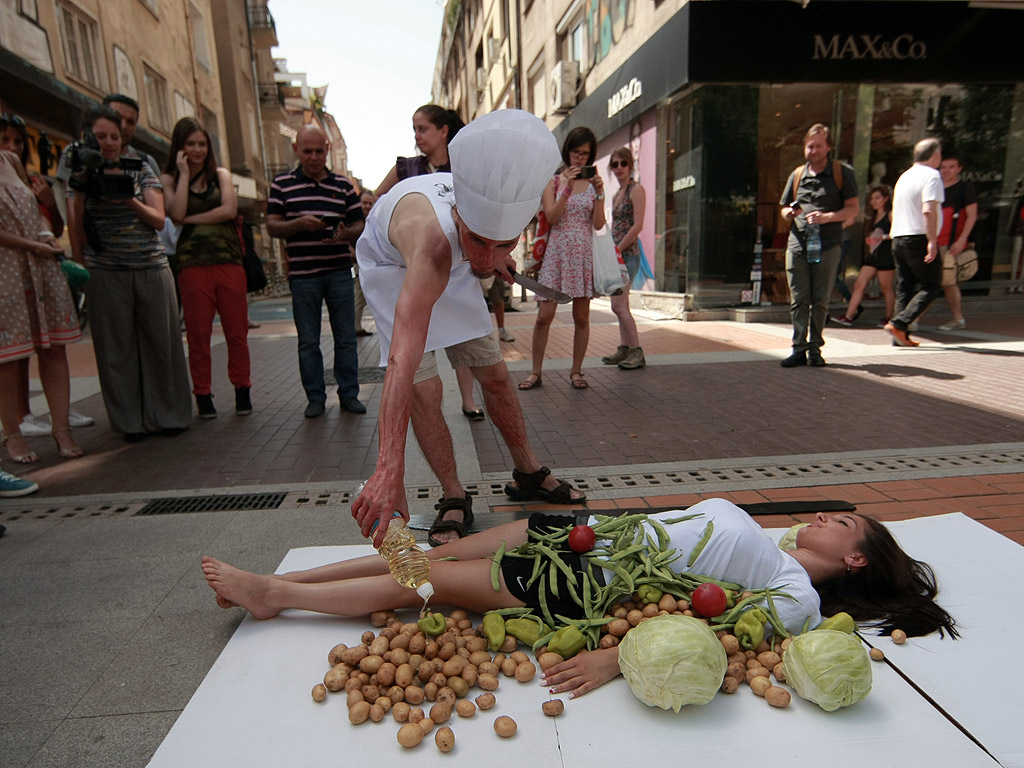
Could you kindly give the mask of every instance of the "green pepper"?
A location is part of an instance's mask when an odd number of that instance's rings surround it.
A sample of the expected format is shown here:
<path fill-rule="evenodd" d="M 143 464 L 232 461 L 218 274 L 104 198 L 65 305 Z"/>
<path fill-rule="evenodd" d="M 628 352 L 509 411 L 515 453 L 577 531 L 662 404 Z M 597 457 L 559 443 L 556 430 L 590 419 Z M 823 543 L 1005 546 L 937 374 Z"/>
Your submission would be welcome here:
<path fill-rule="evenodd" d="M 856 631 L 857 625 L 849 614 L 845 612 L 840 612 L 826 619 L 815 628 L 820 629 L 834 630 L 850 634 Z"/>
<path fill-rule="evenodd" d="M 733 591 L 728 589 L 724 589 L 726 597 L 726 605 L 727 609 L 735 608 L 736 595 Z"/>
<path fill-rule="evenodd" d="M 664 593 L 662 591 L 652 584 L 646 584 L 640 586 L 637 591 L 638 596 L 643 603 L 658 603 L 661 599 Z"/>
<path fill-rule="evenodd" d="M 523 643 L 532 647 L 537 640 L 542 636 L 551 632 L 550 628 L 540 620 L 534 617 L 519 617 L 506 620 L 504 628 L 506 634 L 511 635 Z"/>
<path fill-rule="evenodd" d="M 576 626 L 567 626 L 560 629 L 556 632 L 548 643 L 547 648 L 548 652 L 555 653 L 565 659 L 572 657 L 586 646 L 586 637 Z"/>
<path fill-rule="evenodd" d="M 418 620 L 417 627 L 426 635 L 433 637 L 440 635 L 446 630 L 447 626 L 446 620 L 443 614 L 439 613 L 430 613 Z"/>
<path fill-rule="evenodd" d="M 505 620 L 503 616 L 495 612 L 488 612 L 483 617 L 482 625 L 489 649 L 493 652 L 499 650 L 506 637 Z"/>
<path fill-rule="evenodd" d="M 764 627 L 768 617 L 758 608 L 751 608 L 743 613 L 737 621 L 734 628 L 734 634 L 738 639 L 742 648 L 746 650 L 755 650 L 764 639 Z"/>

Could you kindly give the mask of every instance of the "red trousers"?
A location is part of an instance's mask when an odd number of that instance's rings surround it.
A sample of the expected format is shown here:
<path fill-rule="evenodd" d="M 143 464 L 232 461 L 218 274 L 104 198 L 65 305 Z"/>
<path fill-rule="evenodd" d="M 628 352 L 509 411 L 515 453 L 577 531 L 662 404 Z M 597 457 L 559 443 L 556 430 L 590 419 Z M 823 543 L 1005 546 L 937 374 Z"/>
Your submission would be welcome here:
<path fill-rule="evenodd" d="M 188 347 L 188 358 L 194 394 L 211 394 L 211 339 L 215 314 L 219 314 L 228 349 L 228 373 L 231 383 L 236 387 L 251 388 L 250 371 L 250 356 L 247 343 L 248 319 L 245 272 L 240 265 L 224 264 L 213 266 L 194 266 L 183 269 L 178 276 Z"/>

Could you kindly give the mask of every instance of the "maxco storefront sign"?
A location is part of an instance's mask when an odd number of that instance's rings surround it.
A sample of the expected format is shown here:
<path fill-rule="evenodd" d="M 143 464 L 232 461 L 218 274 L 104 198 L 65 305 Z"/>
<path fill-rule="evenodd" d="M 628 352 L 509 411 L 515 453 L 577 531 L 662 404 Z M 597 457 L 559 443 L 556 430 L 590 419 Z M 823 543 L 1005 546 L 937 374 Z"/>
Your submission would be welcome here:
<path fill-rule="evenodd" d="M 912 34 L 902 34 L 890 39 L 880 34 L 843 35 L 835 34 L 829 37 L 815 33 L 813 40 L 813 60 L 860 60 L 864 59 L 885 60 L 927 59 L 927 47 L 925 42 L 915 40 Z"/>
<path fill-rule="evenodd" d="M 619 112 L 624 108 L 642 96 L 643 92 L 642 83 L 639 78 L 634 77 L 628 83 L 613 94 L 607 101 L 607 117 L 610 118 Z"/>

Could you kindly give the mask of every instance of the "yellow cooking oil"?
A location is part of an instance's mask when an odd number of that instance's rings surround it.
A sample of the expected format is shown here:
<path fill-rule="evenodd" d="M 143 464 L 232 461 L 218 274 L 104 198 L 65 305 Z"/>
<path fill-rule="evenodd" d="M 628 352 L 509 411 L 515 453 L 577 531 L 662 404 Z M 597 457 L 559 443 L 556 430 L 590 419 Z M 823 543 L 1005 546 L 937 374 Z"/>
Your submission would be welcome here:
<path fill-rule="evenodd" d="M 430 597 L 435 593 L 430 579 L 430 564 L 426 554 L 419 546 L 400 513 L 395 512 L 391 520 L 387 531 L 378 551 L 380 555 L 388 564 L 392 575 L 398 583 L 406 587 L 415 589 L 417 593 L 424 601 L 424 612 Z"/>

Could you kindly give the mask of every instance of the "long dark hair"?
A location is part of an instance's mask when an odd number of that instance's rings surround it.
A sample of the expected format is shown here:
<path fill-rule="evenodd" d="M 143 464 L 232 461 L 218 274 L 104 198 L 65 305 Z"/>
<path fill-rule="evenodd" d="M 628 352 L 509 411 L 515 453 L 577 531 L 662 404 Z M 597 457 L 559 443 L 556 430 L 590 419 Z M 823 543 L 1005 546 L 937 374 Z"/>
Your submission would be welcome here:
<path fill-rule="evenodd" d="M 871 623 L 885 633 L 901 628 L 909 636 L 921 636 L 937 631 L 955 638 L 959 636 L 954 619 L 934 601 L 938 591 L 934 572 L 928 564 L 913 559 L 902 550 L 888 529 L 876 520 L 860 515 L 865 524 L 866 535 L 859 546 L 868 564 L 856 573 L 841 576 L 815 586 L 821 598 L 821 611 L 826 617 L 845 610 L 857 621 Z"/>
<path fill-rule="evenodd" d="M 885 201 L 885 213 L 889 214 L 893 211 L 892 196 L 892 190 L 887 184 L 881 184 L 871 188 L 868 195 L 869 207 L 870 205 L 870 197 L 876 192 L 881 194 Z"/>
<path fill-rule="evenodd" d="M 585 144 L 589 144 L 589 151 L 586 165 L 592 165 L 596 154 L 597 146 L 597 140 L 595 135 L 591 129 L 583 126 L 580 126 L 571 130 L 566 137 L 562 146 L 562 159 L 566 166 L 571 165 L 570 158 L 571 151 L 580 147 Z"/>
<path fill-rule="evenodd" d="M 198 175 L 205 179 L 206 184 L 214 184 L 217 179 L 217 162 L 209 133 L 199 121 L 191 117 L 179 119 L 173 130 L 169 154 L 163 170 L 174 179 L 175 185 L 179 183 L 180 174 L 176 160 L 178 152 L 182 151 L 188 138 L 197 131 L 203 134 L 207 143 L 207 154 L 203 168 Z M 189 179 L 187 183 L 191 184 L 194 179 Z"/>
<path fill-rule="evenodd" d="M 435 104 L 426 104 L 415 110 L 414 114 L 421 114 L 439 129 L 445 127 L 449 128 L 446 140 L 449 145 L 455 136 L 465 125 L 458 113 L 450 109 L 447 109 Z"/>
<path fill-rule="evenodd" d="M 9 128 L 15 130 L 21 135 L 22 143 L 22 149 L 19 159 L 23 167 L 27 168 L 30 152 L 28 132 L 25 123 L 19 116 L 9 113 L 4 113 L 0 119 L 0 132 L 4 131 Z"/>

